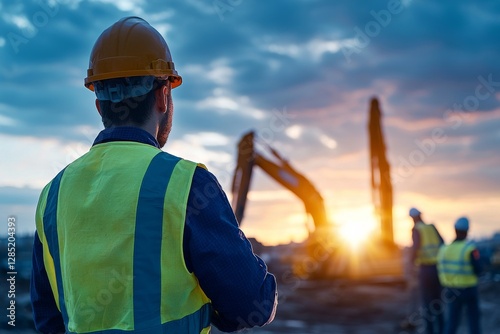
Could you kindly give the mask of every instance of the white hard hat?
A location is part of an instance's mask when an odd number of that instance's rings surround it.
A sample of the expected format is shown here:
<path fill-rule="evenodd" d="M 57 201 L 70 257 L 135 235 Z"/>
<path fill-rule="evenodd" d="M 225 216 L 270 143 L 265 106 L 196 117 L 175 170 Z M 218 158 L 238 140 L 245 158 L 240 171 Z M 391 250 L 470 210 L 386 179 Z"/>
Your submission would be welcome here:
<path fill-rule="evenodd" d="M 464 217 L 459 217 L 461 218 L 458 218 L 455 224 L 455 229 L 457 230 L 464 231 L 468 231 L 469 227 L 469 222 L 468 218 Z"/>
<path fill-rule="evenodd" d="M 418 209 L 414 208 L 411 208 L 409 211 L 409 216 L 414 218 L 415 217 L 419 216 L 421 213 Z"/>

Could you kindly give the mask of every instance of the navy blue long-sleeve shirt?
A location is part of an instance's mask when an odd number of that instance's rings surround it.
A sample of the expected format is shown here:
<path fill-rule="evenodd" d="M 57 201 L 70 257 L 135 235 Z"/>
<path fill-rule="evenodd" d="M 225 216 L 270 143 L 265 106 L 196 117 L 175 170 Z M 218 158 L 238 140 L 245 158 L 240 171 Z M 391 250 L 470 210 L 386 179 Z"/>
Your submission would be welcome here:
<path fill-rule="evenodd" d="M 183 243 L 186 268 L 195 274 L 203 290 L 211 300 L 214 311 L 211 323 L 222 331 L 231 332 L 243 328 L 263 325 L 274 318 L 277 301 L 277 290 L 275 277 L 267 271 L 265 263 L 253 253 L 250 243 L 239 228 L 231 208 L 224 192 L 214 176 L 204 168 L 197 168 L 194 174 L 188 199 Z M 33 252 L 33 268 L 31 284 L 31 295 L 34 319 L 36 327 L 41 333 L 64 333 L 64 324 L 61 314 L 56 306 L 43 261 L 43 249 L 37 233 L 35 234 Z M 95 140 L 94 145 L 112 141 L 135 141 L 159 147 L 155 138 L 146 131 L 132 127 L 117 127 L 103 130 Z"/>

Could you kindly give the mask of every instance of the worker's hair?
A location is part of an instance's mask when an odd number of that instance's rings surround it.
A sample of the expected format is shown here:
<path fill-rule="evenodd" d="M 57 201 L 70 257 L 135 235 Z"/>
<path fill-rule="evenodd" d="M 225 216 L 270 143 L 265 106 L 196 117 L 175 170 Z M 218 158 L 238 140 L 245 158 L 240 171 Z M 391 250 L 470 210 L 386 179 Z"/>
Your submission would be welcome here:
<path fill-rule="evenodd" d="M 458 239 L 465 239 L 467 237 L 468 231 L 459 230 L 455 229 L 456 234 Z"/>
<path fill-rule="evenodd" d="M 128 98 L 118 102 L 114 102 L 107 100 L 98 100 L 102 118 L 102 122 L 105 128 L 108 128 L 112 126 L 120 126 L 132 123 L 139 126 L 144 124 L 151 116 L 155 102 L 156 102 L 155 91 L 168 83 L 168 81 L 160 80 L 155 80 L 154 83 L 153 89 L 146 94 L 140 96 Z"/>

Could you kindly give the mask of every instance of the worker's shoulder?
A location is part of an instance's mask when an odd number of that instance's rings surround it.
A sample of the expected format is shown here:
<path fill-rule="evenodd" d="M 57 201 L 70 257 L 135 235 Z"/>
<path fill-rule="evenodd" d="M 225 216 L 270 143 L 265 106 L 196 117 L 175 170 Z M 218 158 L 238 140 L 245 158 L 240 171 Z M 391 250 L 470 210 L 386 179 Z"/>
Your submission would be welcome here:
<path fill-rule="evenodd" d="M 64 168 L 55 175 L 42 189 L 39 195 L 37 207 L 37 213 L 38 215 L 40 209 L 44 207 L 52 187 L 54 185 L 58 186 L 58 185 L 65 170 L 67 166 Z"/>
<path fill-rule="evenodd" d="M 215 183 L 218 184 L 217 178 L 207 169 L 205 165 L 201 164 L 197 164 L 195 171 L 193 175 L 193 184 L 197 184 L 204 185 L 211 183 Z"/>
<path fill-rule="evenodd" d="M 432 223 L 429 223 L 427 224 L 428 228 L 429 228 L 436 231 L 436 232 L 438 231 L 436 226 Z"/>
<path fill-rule="evenodd" d="M 201 196 L 204 197 L 208 197 L 212 199 L 218 198 L 222 200 L 223 199 L 227 199 L 224 191 L 218 181 L 216 177 L 209 171 L 203 167 L 197 166 L 193 175 L 191 185 L 190 192 L 193 196 L 197 197 Z"/>
<path fill-rule="evenodd" d="M 466 239 L 465 242 L 465 246 L 472 250 L 475 249 L 477 249 L 477 244 L 472 240 Z"/>
<path fill-rule="evenodd" d="M 45 185 L 42 189 L 39 196 L 38 202 L 38 206 L 40 206 L 42 202 L 44 202 L 48 195 L 48 193 L 52 184 L 54 180 L 53 178 L 52 180 Z"/>
<path fill-rule="evenodd" d="M 436 230 L 437 232 L 437 229 L 433 223 L 427 223 L 422 221 L 420 222 L 413 227 L 417 230 Z"/>

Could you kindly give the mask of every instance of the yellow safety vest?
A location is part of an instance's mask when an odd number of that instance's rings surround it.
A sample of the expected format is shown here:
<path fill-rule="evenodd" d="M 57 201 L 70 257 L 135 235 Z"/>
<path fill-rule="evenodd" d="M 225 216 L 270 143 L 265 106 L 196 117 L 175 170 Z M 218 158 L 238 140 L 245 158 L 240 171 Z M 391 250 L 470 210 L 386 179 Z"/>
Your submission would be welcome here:
<path fill-rule="evenodd" d="M 438 254 L 438 273 L 441 284 L 446 287 L 460 288 L 464 288 L 476 286 L 478 282 L 477 276 L 475 274 L 470 259 L 472 252 L 475 248 L 474 244 L 465 240 L 461 240 L 459 241 L 455 241 L 449 245 L 442 247 Z"/>
<path fill-rule="evenodd" d="M 183 253 L 183 237 L 187 202 L 193 175 L 197 164 L 171 155 L 149 145 L 133 142 L 110 142 L 96 145 L 86 154 L 65 168 L 43 190 L 37 207 L 36 220 L 37 230 L 43 246 L 44 263 L 57 306 L 61 312 L 68 333 L 187 333 L 192 334 L 209 333 L 212 310 L 210 301 L 201 288 L 195 276 L 186 269 Z"/>
<path fill-rule="evenodd" d="M 420 246 L 417 252 L 416 263 L 426 265 L 432 265 L 436 264 L 438 251 L 441 245 L 441 241 L 435 228 L 432 224 L 425 224 L 422 222 L 418 222 L 415 226 L 420 236 Z"/>

